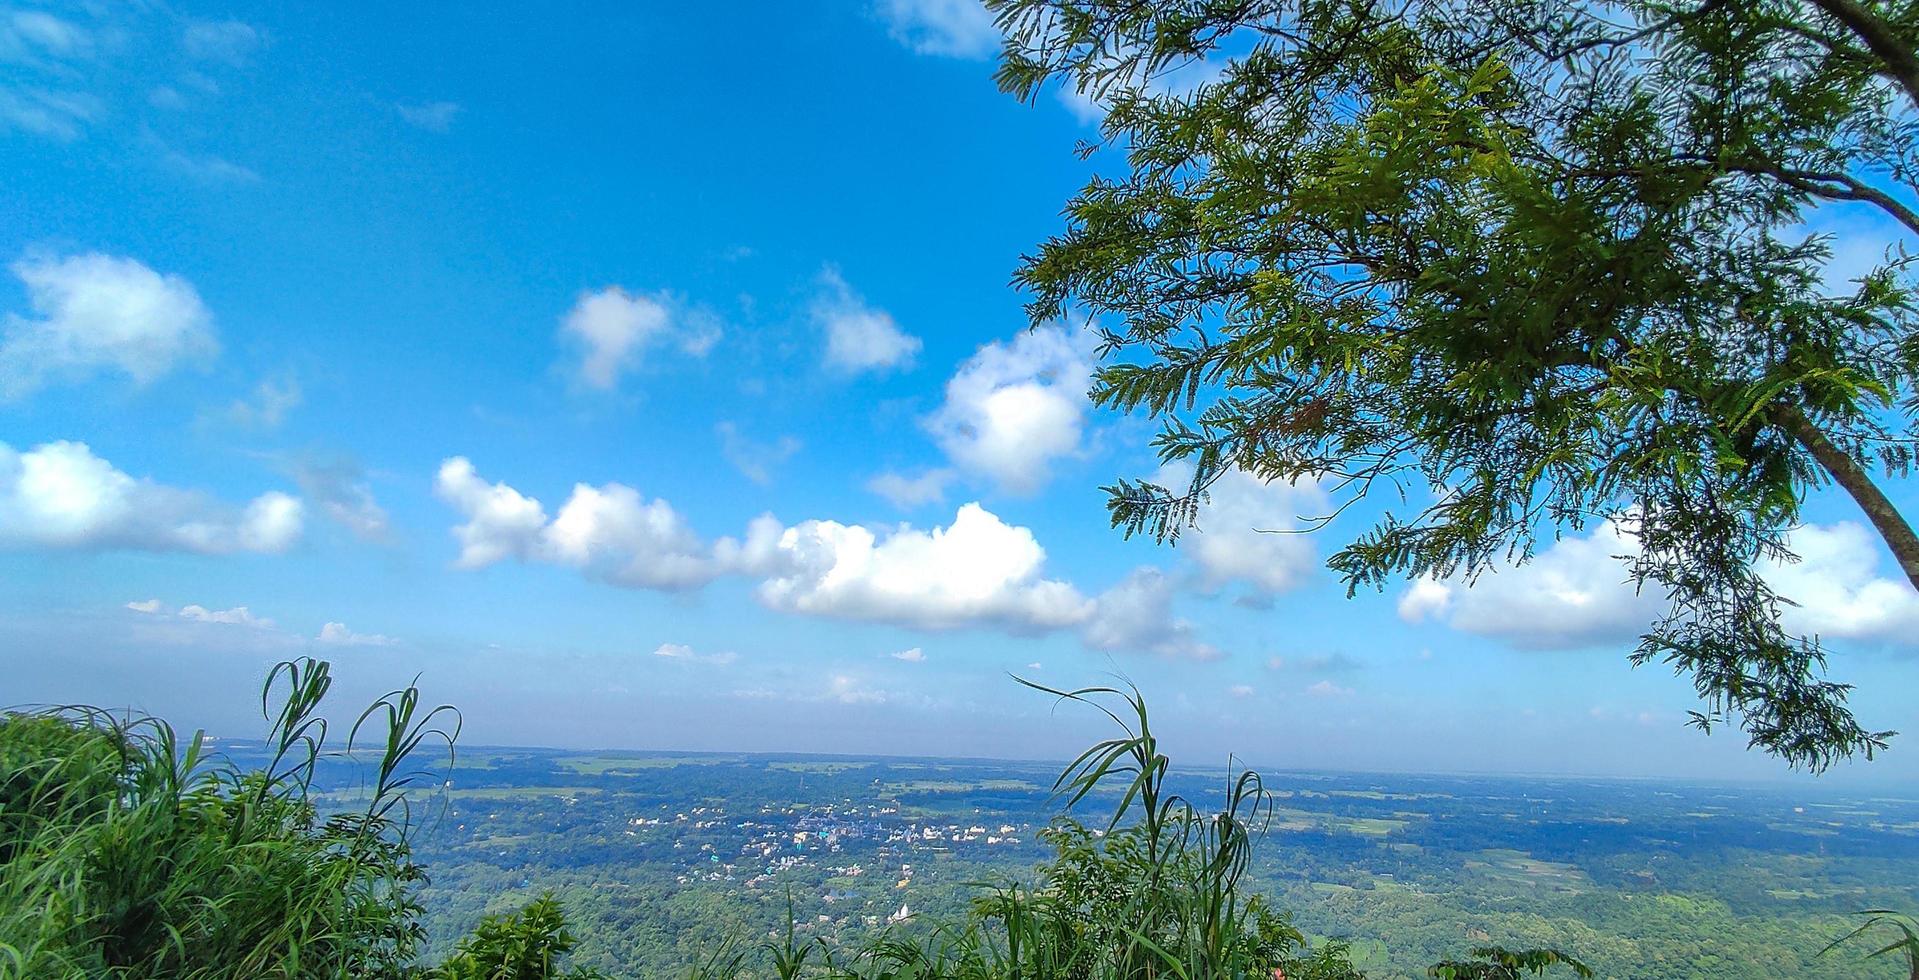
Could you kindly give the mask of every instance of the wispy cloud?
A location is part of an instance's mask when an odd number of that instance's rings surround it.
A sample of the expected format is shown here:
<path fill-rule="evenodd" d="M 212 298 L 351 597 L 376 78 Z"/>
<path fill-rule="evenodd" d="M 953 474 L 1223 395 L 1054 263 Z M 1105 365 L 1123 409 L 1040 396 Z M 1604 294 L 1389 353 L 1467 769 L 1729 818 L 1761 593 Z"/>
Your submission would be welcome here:
<path fill-rule="evenodd" d="M 887 25 L 891 37 L 919 53 L 949 57 L 983 59 L 998 51 L 1002 38 L 992 15 L 979 0 L 879 0 L 876 11 Z"/>

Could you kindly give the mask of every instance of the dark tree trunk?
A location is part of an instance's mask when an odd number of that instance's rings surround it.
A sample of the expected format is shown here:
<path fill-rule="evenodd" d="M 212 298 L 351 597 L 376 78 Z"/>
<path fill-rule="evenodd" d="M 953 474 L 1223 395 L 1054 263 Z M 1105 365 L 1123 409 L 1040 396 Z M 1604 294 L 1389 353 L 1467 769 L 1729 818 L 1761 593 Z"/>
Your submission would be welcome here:
<path fill-rule="evenodd" d="M 1834 17 L 1863 42 L 1871 53 L 1881 62 L 1886 74 L 1898 82 L 1915 104 L 1919 106 L 1919 57 L 1894 28 L 1859 0 L 1813 0 L 1813 5 Z"/>

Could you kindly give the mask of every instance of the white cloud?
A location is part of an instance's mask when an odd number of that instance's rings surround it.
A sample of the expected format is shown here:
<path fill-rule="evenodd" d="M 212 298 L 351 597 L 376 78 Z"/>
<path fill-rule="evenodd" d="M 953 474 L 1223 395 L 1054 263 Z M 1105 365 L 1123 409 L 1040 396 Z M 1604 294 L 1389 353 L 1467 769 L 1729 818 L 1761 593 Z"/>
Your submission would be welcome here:
<path fill-rule="evenodd" d="M 1066 582 L 1040 577 L 1045 553 L 1029 529 L 1007 524 L 975 502 L 960 507 L 951 525 L 922 532 L 905 524 L 879 533 L 867 528 L 814 519 L 779 531 L 773 539 L 764 527 L 750 536 L 745 549 L 749 564 L 766 572 L 757 594 L 768 607 L 794 613 L 890 623 L 929 629 L 990 625 L 1018 632 L 1042 632 L 1079 624 L 1092 612 L 1092 603 Z"/>
<path fill-rule="evenodd" d="M 734 468 L 753 482 L 765 486 L 772 482 L 772 469 L 793 456 L 802 448 L 800 441 L 791 436 L 784 436 L 771 443 L 762 443 L 751 439 L 740 432 L 738 426 L 730 421 L 722 421 L 714 427 L 721 438 L 721 453 Z"/>
<path fill-rule="evenodd" d="M 648 500 L 624 484 L 576 485 L 566 505 L 550 521 L 540 502 L 503 483 L 486 483 L 463 456 L 444 461 L 436 481 L 436 493 L 466 518 L 452 530 L 462 547 L 455 566 L 474 570 L 507 559 L 560 564 L 614 585 L 670 591 L 695 589 L 723 575 L 757 579 L 756 595 L 765 606 L 781 612 L 933 629 L 996 628 L 1024 635 L 1081 627 L 1093 617 L 1098 604 L 1069 583 L 1043 576 L 1045 553 L 1030 529 L 1008 524 L 975 502 L 961 506 L 949 526 L 921 530 L 907 524 L 878 528 L 812 519 L 789 527 L 769 514 L 752 520 L 741 538 L 724 537 L 707 544 L 666 500 Z M 1192 639 L 1190 625 L 1177 620 L 1147 625 L 1128 603 L 1162 594 L 1161 610 L 1168 609 L 1170 585 L 1139 578 L 1147 594 L 1130 598 L 1110 593 L 1114 625 L 1103 627 L 1099 642 L 1181 656 L 1211 657 L 1215 652 Z"/>
<path fill-rule="evenodd" d="M 903 510 L 944 501 L 946 487 L 956 475 L 953 470 L 945 468 L 933 468 L 911 477 L 895 472 L 883 472 L 868 481 L 866 488 Z"/>
<path fill-rule="evenodd" d="M 434 101 L 423 103 L 399 103 L 394 107 L 402 119 L 409 124 L 426 131 L 443 134 L 449 132 L 462 107 L 458 103 L 449 101 Z"/>
<path fill-rule="evenodd" d="M 621 376 L 636 368 L 648 348 L 671 340 L 688 355 L 703 356 L 721 336 L 717 320 L 704 312 L 686 309 L 673 294 L 635 295 L 616 285 L 580 294 L 572 309 L 562 318 L 560 332 L 562 342 L 572 348 L 578 360 L 574 368 L 582 384 L 607 391 L 617 386 Z"/>
<path fill-rule="evenodd" d="M 737 654 L 730 651 L 725 651 L 708 654 L 700 654 L 688 645 L 673 643 L 663 643 L 653 651 L 653 656 L 661 658 L 690 663 L 699 663 L 720 666 L 732 664 L 738 659 Z"/>
<path fill-rule="evenodd" d="M 0 442 L 0 547 L 68 549 L 124 548 L 218 554 L 243 551 L 280 552 L 293 545 L 302 531 L 301 501 L 279 492 L 264 493 L 239 510 L 195 493 L 136 479 L 96 456 L 81 442 L 53 442 L 22 453 Z"/>
<path fill-rule="evenodd" d="M 1788 546 L 1801 559 L 1796 563 L 1769 563 L 1761 572 L 1777 592 L 1799 604 L 1782 612 L 1787 626 L 1796 631 L 1828 637 L 1882 640 L 1908 645 L 1919 644 L 1919 594 L 1908 581 L 1879 576 L 1881 545 L 1864 526 L 1851 521 L 1830 525 L 1801 527 L 1790 534 Z"/>
<path fill-rule="evenodd" d="M 1472 585 L 1429 578 L 1417 579 L 1398 600 L 1399 615 L 1408 622 L 1435 620 L 1466 632 L 1503 638 L 1517 647 L 1564 648 L 1607 642 L 1627 642 L 1643 633 L 1665 610 L 1661 596 L 1633 591 L 1624 557 L 1638 553 L 1638 542 L 1610 521 L 1585 534 L 1561 539 L 1526 565 L 1489 572 Z M 1788 630 L 1832 638 L 1862 639 L 1908 644 L 1919 643 L 1919 596 L 1908 582 L 1880 575 L 1881 548 L 1868 530 L 1855 522 L 1798 527 L 1787 536 L 1787 547 L 1801 558 L 1797 563 L 1766 563 L 1760 571 L 1775 591 L 1798 604 L 1781 610 Z"/>
<path fill-rule="evenodd" d="M 164 608 L 162 602 L 157 599 L 149 599 L 145 600 L 130 601 L 125 604 L 125 608 L 140 613 L 150 615 L 159 614 Z"/>
<path fill-rule="evenodd" d="M 984 475 L 1009 492 L 1025 494 L 1037 491 L 1050 479 L 1050 461 L 1079 451 L 1092 367 L 1064 328 L 1047 326 L 1020 333 L 1010 344 L 992 343 L 980 349 L 960 367 L 947 385 L 945 404 L 925 422 L 929 431 L 956 466 L 969 472 Z"/>
<path fill-rule="evenodd" d="M 1228 695 L 1236 699 L 1244 699 L 1249 698 L 1254 695 L 1255 690 L 1252 686 L 1245 684 L 1238 684 L 1228 688 Z"/>
<path fill-rule="evenodd" d="M 82 57 L 92 52 L 94 39 L 91 31 L 45 11 L 16 10 L 0 13 L 0 62 L 31 63 L 49 58 L 59 60 Z"/>
<path fill-rule="evenodd" d="M 278 427 L 290 411 L 302 404 L 303 396 L 299 384 L 293 379 L 278 381 L 268 379 L 257 383 L 249 398 L 236 399 L 229 406 L 226 416 L 234 424 L 245 428 L 270 429 Z"/>
<path fill-rule="evenodd" d="M 992 15 L 979 0 L 879 0 L 876 10 L 888 25 L 890 36 L 921 54 L 977 59 L 989 57 L 998 52 L 1002 38 Z"/>
<path fill-rule="evenodd" d="M 1660 613 L 1663 606 L 1653 595 L 1636 593 L 1628 583 L 1629 569 L 1621 557 L 1638 552 L 1637 542 L 1615 522 L 1607 521 L 1585 534 L 1563 537 L 1525 565 L 1488 571 L 1471 584 L 1429 579 L 1417 580 L 1399 600 L 1399 614 L 1410 623 L 1433 618 L 1464 632 L 1502 638 L 1516 646 L 1540 649 L 1562 649 L 1625 641 L 1639 635 Z"/>
<path fill-rule="evenodd" d="M 908 367 L 922 346 L 922 340 L 904 332 L 886 311 L 869 307 L 849 286 L 835 269 L 828 267 L 820 276 L 822 291 L 813 304 L 812 318 L 826 336 L 825 364 L 830 368 L 850 374 Z"/>
<path fill-rule="evenodd" d="M 1266 481 L 1236 468 L 1215 481 L 1196 514 L 1196 526 L 1184 531 L 1177 546 L 1196 562 L 1209 589 L 1238 581 L 1262 596 L 1272 596 L 1300 586 L 1319 565 L 1311 539 L 1301 531 L 1301 521 L 1323 511 L 1329 501 L 1314 480 Z M 1184 493 L 1191 481 L 1192 467 L 1182 464 L 1163 467 L 1152 481 L 1176 493 Z"/>
<path fill-rule="evenodd" d="M 633 488 L 614 482 L 598 487 L 580 484 L 550 523 L 538 500 L 522 494 L 504 483 L 486 484 L 463 456 L 444 461 L 435 484 L 438 495 L 465 515 L 468 521 L 453 530 L 463 549 L 455 565 L 472 570 L 509 558 L 550 562 L 573 567 L 590 576 L 622 586 L 673 591 L 701 586 L 724 570 L 683 519 L 665 500 L 646 500 Z"/>
<path fill-rule="evenodd" d="M 905 650 L 896 652 L 888 655 L 894 659 L 911 663 L 920 663 L 925 662 L 926 658 L 921 648 L 915 647 Z"/>
<path fill-rule="evenodd" d="M 1453 594 L 1453 588 L 1430 574 L 1418 577 L 1399 599 L 1396 606 L 1398 614 L 1405 622 L 1414 623 L 1440 618 L 1451 605 Z"/>
<path fill-rule="evenodd" d="M 389 646 L 397 644 L 397 640 L 385 635 L 356 633 L 340 622 L 326 622 L 314 639 L 319 643 L 338 646 Z"/>
<path fill-rule="evenodd" d="M 187 57 L 194 60 L 217 62 L 236 67 L 244 66 L 255 52 L 265 44 L 265 34 L 257 28 L 240 21 L 192 21 L 183 28 L 182 45 Z"/>
<path fill-rule="evenodd" d="M 40 88 L 0 88 L 0 126 L 63 142 L 68 142 L 81 137 L 87 123 L 100 116 L 104 108 L 99 99 L 89 94 Z"/>
<path fill-rule="evenodd" d="M 298 539 L 303 529 L 304 507 L 301 500 L 280 492 L 268 492 L 254 499 L 244 510 L 235 538 L 238 550 L 261 552 L 282 552 Z M 212 528 L 211 542 L 217 545 L 222 541 L 221 529 Z"/>
<path fill-rule="evenodd" d="M 480 568 L 508 558 L 527 559 L 538 549 L 547 518 L 538 501 L 527 497 L 503 483 L 487 484 L 478 476 L 470 461 L 463 457 L 454 457 L 444 461 L 437 475 L 435 493 L 466 516 L 466 522 L 452 531 L 461 544 L 461 553 L 455 565 L 469 569 Z"/>
<path fill-rule="evenodd" d="M 1340 686 L 1329 680 L 1321 680 L 1304 689 L 1306 694 L 1316 697 L 1329 698 L 1351 696 L 1354 692 L 1353 688 Z"/>
<path fill-rule="evenodd" d="M 578 568 L 590 575 L 620 585 L 665 590 L 694 588 L 714 578 L 720 570 L 695 532 L 668 502 L 659 499 L 647 500 L 632 488 L 615 482 L 597 488 L 580 483 L 542 535 L 542 547 L 547 558 Z"/>
<path fill-rule="evenodd" d="M 144 385 L 181 366 L 204 366 L 217 354 L 219 346 L 211 327 L 211 315 L 192 286 L 179 276 L 163 275 L 134 260 L 92 253 L 61 258 L 33 257 L 16 261 L 10 268 L 24 285 L 35 317 L 7 314 L 0 342 L 0 397 L 15 397 L 31 392 L 51 379 L 84 376 L 101 370 L 117 370 Z"/>
<path fill-rule="evenodd" d="M 239 606 L 224 610 L 212 610 L 197 604 L 190 604 L 180 609 L 177 615 L 186 620 L 205 623 L 243 626 L 260 629 L 274 629 L 274 620 L 256 616 L 245 606 Z"/>
<path fill-rule="evenodd" d="M 1125 580 L 1099 596 L 1095 610 L 1084 626 L 1081 639 L 1092 649 L 1119 652 L 1143 652 L 1176 659 L 1213 660 L 1223 656 L 1218 649 L 1199 640 L 1196 627 L 1189 621 L 1175 616 L 1171 607 L 1175 590 L 1172 582 L 1158 569 L 1143 567 L 1134 570 Z"/>

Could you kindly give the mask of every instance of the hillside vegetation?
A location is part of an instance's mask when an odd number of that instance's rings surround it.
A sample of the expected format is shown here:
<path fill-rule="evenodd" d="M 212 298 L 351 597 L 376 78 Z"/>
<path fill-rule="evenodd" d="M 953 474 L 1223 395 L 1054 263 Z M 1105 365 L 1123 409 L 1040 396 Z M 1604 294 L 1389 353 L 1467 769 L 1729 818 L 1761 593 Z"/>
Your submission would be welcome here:
<path fill-rule="evenodd" d="M 269 725 L 265 762 L 252 767 L 210 755 L 202 734 L 183 739 L 159 718 L 125 720 L 91 708 L 15 713 L 0 721 L 0 977 L 327 977 L 492 980 L 602 976 L 564 963 L 575 942 L 559 904 L 547 897 L 485 919 L 437 963 L 426 962 L 420 895 L 428 873 L 414 858 L 413 835 L 425 819 L 423 749 L 453 749 L 459 717 L 449 706 L 425 708 L 415 687 L 393 691 L 359 714 L 338 750 L 320 708 L 332 681 L 328 663 L 307 660 L 279 665 L 269 677 L 261 704 Z M 1287 914 L 1245 886 L 1253 845 L 1277 811 L 1256 772 L 1238 772 L 1217 809 L 1202 809 L 1167 788 L 1170 769 L 1137 691 L 1038 691 L 1095 706 L 1120 730 L 1070 763 L 1054 786 L 1065 809 L 1092 798 L 1115 801 L 1106 820 L 1093 826 L 1062 816 L 1045 832 L 1054 854 L 1029 880 L 978 884 L 965 915 L 841 947 L 803 935 L 790 911 L 783 932 L 721 938 L 679 972 L 687 978 L 773 977 L 829 980 L 1073 978 L 1354 980 L 1363 976 L 1341 940 L 1311 941 Z M 1581 962 L 1557 950 L 1481 946 L 1429 967 L 1430 976 L 1452 980 L 1593 975 Z M 353 765 L 365 784 L 350 806 L 328 805 L 312 789 L 316 768 L 330 758 Z M 1861 928 L 1892 943 L 1880 952 L 1919 964 L 1919 945 L 1898 916 L 1878 914 Z"/>

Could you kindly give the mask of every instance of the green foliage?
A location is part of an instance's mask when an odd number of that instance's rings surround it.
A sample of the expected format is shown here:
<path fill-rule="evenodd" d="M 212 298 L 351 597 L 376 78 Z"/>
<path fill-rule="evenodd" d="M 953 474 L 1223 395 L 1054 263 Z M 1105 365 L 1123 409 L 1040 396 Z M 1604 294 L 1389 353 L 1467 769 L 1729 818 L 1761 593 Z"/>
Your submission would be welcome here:
<path fill-rule="evenodd" d="M 589 980 L 602 975 L 585 970 L 561 971 L 560 962 L 578 941 L 567 929 L 561 905 L 548 894 L 511 913 L 486 917 L 471 935 L 461 941 L 454 954 L 439 966 L 426 972 L 423 980 Z"/>
<path fill-rule="evenodd" d="M 412 685 L 376 699 L 352 728 L 379 743 L 378 754 L 344 761 L 371 764 L 372 779 L 362 804 L 323 815 L 308 794 L 317 767 L 326 756 L 327 720 L 318 712 L 333 681 L 328 663 L 302 659 L 275 667 L 264 686 L 260 708 L 269 725 L 267 765 L 253 770 L 209 755 L 203 733 L 184 741 L 159 718 L 119 719 L 103 711 L 80 708 L 0 716 L 0 977 L 252 978 L 291 977 L 409 978 L 422 976 L 417 963 L 424 936 L 417 892 L 426 874 L 412 859 L 409 790 L 425 773 L 412 767 L 423 743 L 439 740 L 451 753 L 459 716 L 447 705 L 424 710 Z M 437 976 L 521 980 L 561 976 L 554 964 L 570 945 L 556 904 L 536 902 L 520 913 L 489 922 Z"/>
<path fill-rule="evenodd" d="M 1415 576 L 1464 577 L 1531 555 L 1542 538 L 1606 518 L 1635 542 L 1620 577 L 1670 600 L 1669 615 L 1648 627 L 1634 661 L 1662 661 L 1696 681 L 1702 728 L 1736 719 L 1756 746 L 1811 769 L 1881 749 L 1891 733 L 1862 728 L 1847 707 L 1848 686 L 1826 679 L 1823 647 L 1780 626 L 1782 605 L 1755 566 L 1789 558 L 1786 539 L 1809 489 L 1834 481 L 1857 500 L 1909 576 L 1919 580 L 1919 538 L 1873 482 L 1873 470 L 1905 474 L 1913 461 L 1912 411 L 1919 360 L 1909 258 L 1895 249 L 1849 285 L 1827 284 L 1833 237 L 1806 231 L 1817 207 L 1862 208 L 1888 227 L 1917 233 L 1914 108 L 1919 97 L 1919 8 L 1874 0 L 1697 4 L 1296 0 L 991 0 L 1009 39 L 998 78 L 1021 98 L 1066 85 L 1108 105 L 1101 144 L 1126 155 L 1066 205 L 1067 229 L 1028 257 L 1015 278 L 1032 292 L 1032 318 L 1084 317 L 1102 329 L 1104 362 L 1091 391 L 1098 404 L 1160 418 L 1159 456 L 1191 466 L 1191 480 L 1174 488 L 1128 479 L 1107 488 L 1113 522 L 1127 532 L 1176 539 L 1215 480 L 1235 468 L 1267 480 L 1320 479 L 1343 497 L 1338 512 L 1378 490 L 1386 511 L 1328 561 L 1353 590 Z M 1215 71 L 1192 91 L 1169 90 L 1161 78 L 1202 60 Z"/>
<path fill-rule="evenodd" d="M 1470 951 L 1471 959 L 1464 961 L 1445 961 L 1430 967 L 1427 973 L 1436 980 L 1518 980 L 1526 975 L 1542 975 L 1556 965 L 1566 965 L 1580 978 L 1593 978 L 1594 972 L 1578 960 L 1557 951 L 1548 949 L 1513 951 L 1498 947 L 1480 947 Z"/>
<path fill-rule="evenodd" d="M 1866 919 L 1858 928 L 1831 943 L 1822 951 L 1822 955 L 1869 933 L 1889 931 L 1895 933 L 1895 938 L 1867 954 L 1869 959 L 1884 956 L 1904 957 L 1913 980 L 1919 980 L 1919 922 L 1911 916 L 1885 909 L 1873 909 L 1861 913 Z"/>
<path fill-rule="evenodd" d="M 184 742 L 159 719 L 118 720 L 102 712 L 82 709 L 8 716 L 0 724 L 0 762 L 6 766 L 0 899 L 0 971 L 35 977 L 400 976 L 422 937 L 410 888 L 424 877 L 409 857 L 402 830 L 384 816 L 388 798 L 376 793 L 367 811 L 321 818 L 304 794 L 318 756 L 293 750 L 317 745 L 325 726 L 315 713 L 331 681 L 326 664 L 307 661 L 277 669 L 263 697 L 280 749 L 273 766 L 256 772 L 208 760 L 200 733 Z M 417 717 L 409 709 L 391 720 L 411 730 L 429 731 L 438 713 Z"/>

